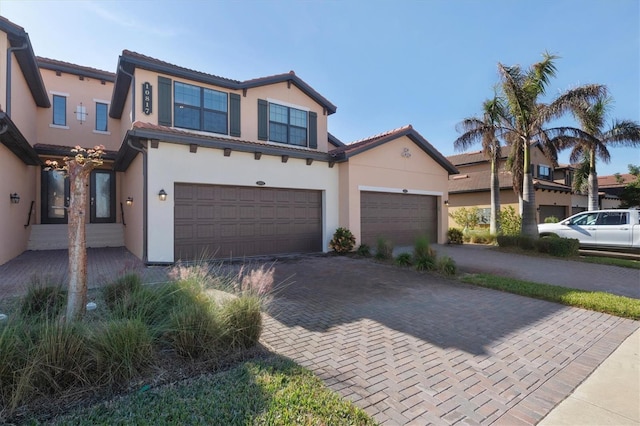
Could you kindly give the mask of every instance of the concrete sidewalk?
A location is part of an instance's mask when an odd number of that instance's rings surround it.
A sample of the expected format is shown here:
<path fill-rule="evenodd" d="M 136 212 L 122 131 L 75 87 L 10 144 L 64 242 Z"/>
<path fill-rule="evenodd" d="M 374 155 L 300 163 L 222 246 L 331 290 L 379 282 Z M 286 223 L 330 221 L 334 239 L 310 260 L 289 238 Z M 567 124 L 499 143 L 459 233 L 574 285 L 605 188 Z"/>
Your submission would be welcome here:
<path fill-rule="evenodd" d="M 640 329 L 623 342 L 614 353 L 601 364 L 580 386 L 541 421 L 539 425 L 544 426 L 567 425 L 640 425 Z"/>

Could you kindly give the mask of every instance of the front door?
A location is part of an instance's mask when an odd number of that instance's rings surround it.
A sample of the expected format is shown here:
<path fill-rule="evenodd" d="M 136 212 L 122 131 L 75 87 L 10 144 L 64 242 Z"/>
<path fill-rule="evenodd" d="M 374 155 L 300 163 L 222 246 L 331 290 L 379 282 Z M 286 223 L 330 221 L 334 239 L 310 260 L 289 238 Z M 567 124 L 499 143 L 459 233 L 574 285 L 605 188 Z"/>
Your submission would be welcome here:
<path fill-rule="evenodd" d="M 115 190 L 115 176 L 114 172 L 106 170 L 93 170 L 91 174 L 90 191 L 90 219 L 91 223 L 112 223 L 116 221 Z"/>
<path fill-rule="evenodd" d="M 54 170 L 42 170 L 42 200 L 41 223 L 46 224 L 62 224 L 67 223 L 67 208 L 69 204 L 69 180 L 65 176 L 63 172 Z"/>

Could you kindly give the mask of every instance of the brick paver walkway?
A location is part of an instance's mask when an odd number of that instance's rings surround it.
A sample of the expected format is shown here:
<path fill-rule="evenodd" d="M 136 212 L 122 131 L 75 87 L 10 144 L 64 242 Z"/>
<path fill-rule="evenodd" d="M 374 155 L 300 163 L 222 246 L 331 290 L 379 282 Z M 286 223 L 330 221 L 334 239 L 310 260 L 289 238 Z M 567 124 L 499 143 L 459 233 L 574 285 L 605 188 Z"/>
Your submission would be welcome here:
<path fill-rule="evenodd" d="M 456 281 L 363 260 L 338 257 L 300 259 L 276 264 L 276 277 L 288 283 L 279 287 L 261 340 L 270 348 L 313 370 L 333 389 L 354 402 L 383 424 L 535 424 L 579 384 L 639 326 L 639 322 L 462 284 Z"/>

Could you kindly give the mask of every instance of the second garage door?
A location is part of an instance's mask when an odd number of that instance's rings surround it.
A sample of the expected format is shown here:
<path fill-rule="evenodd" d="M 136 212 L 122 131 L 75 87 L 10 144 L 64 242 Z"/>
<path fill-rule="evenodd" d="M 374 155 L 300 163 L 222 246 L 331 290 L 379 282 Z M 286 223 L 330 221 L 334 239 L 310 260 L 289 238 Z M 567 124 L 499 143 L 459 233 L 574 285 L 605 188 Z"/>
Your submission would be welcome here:
<path fill-rule="evenodd" d="M 269 188 L 262 188 L 176 183 L 175 192 L 174 256 L 176 260 L 192 260 L 207 257 L 225 258 L 287 253 L 322 252 L 322 191 Z"/>
<path fill-rule="evenodd" d="M 361 192 L 361 235 L 362 242 L 373 247 L 379 237 L 383 237 L 391 241 L 395 246 L 404 245 L 413 245 L 417 236 L 426 236 L 431 243 L 437 243 L 437 197 L 433 196 L 408 194 L 369 192 Z"/>

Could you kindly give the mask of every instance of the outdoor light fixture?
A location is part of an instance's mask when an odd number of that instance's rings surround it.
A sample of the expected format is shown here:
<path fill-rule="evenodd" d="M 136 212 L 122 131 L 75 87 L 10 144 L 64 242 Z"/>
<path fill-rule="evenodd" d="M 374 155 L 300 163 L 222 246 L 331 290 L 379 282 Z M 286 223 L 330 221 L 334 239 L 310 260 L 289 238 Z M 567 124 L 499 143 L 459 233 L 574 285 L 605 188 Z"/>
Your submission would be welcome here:
<path fill-rule="evenodd" d="M 445 205 L 449 205 L 449 200 L 445 200 L 444 203 Z"/>
<path fill-rule="evenodd" d="M 166 201 L 167 195 L 166 191 L 163 189 L 161 189 L 158 194 L 160 201 Z"/>
<path fill-rule="evenodd" d="M 16 193 L 12 193 L 14 194 L 10 194 L 10 202 L 13 204 L 18 204 L 20 200 L 20 198 L 18 194 Z"/>
<path fill-rule="evenodd" d="M 129 207 L 130 206 L 133 204 L 133 197 L 129 197 L 126 199 L 126 203 Z"/>

